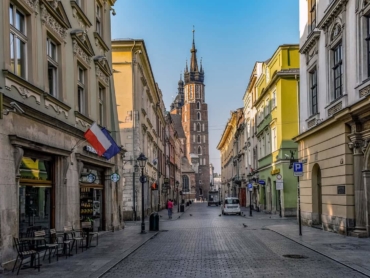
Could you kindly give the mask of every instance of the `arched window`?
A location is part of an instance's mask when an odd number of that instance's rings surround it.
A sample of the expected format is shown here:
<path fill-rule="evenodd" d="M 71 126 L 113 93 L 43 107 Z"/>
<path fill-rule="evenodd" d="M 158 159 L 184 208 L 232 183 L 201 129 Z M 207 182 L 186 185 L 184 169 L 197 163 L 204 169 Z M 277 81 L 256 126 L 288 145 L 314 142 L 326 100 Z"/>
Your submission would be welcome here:
<path fill-rule="evenodd" d="M 201 127 L 200 123 L 197 123 L 197 131 L 200 132 L 201 131 Z"/>
<path fill-rule="evenodd" d="M 198 100 L 197 105 L 197 109 L 200 109 L 200 102 Z"/>
<path fill-rule="evenodd" d="M 198 146 L 198 154 L 202 154 L 202 150 L 201 146 Z"/>
<path fill-rule="evenodd" d="M 199 111 L 197 114 L 197 119 L 200 120 L 201 120 L 201 113 Z"/>
<path fill-rule="evenodd" d="M 201 143 L 201 136 L 199 134 L 197 137 L 197 142 L 200 143 Z"/>
<path fill-rule="evenodd" d="M 182 177 L 183 185 L 183 192 L 189 192 L 189 177 L 187 175 L 183 175 Z"/>

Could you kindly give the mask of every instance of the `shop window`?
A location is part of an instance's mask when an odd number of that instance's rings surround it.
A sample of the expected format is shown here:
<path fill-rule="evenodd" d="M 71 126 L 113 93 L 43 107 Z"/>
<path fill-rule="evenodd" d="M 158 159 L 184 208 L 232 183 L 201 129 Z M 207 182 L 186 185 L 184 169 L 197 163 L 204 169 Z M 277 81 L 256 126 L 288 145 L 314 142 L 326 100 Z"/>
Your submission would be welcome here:
<path fill-rule="evenodd" d="M 31 157 L 23 157 L 20 166 L 20 177 L 19 200 L 19 235 L 25 235 L 35 230 L 50 229 L 52 218 L 52 198 L 51 198 L 53 190 L 52 183 L 52 177 L 51 172 L 52 162 Z"/>

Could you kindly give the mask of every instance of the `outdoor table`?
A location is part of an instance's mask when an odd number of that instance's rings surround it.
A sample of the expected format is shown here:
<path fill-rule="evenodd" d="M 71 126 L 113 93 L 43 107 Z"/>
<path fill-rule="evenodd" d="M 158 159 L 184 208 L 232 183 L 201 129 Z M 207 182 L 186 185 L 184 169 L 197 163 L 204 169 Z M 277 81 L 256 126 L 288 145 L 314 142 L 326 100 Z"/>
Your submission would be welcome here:
<path fill-rule="evenodd" d="M 72 231 L 56 231 L 57 236 L 59 233 L 59 235 L 63 234 L 63 254 L 59 254 L 58 256 L 62 256 L 66 255 L 66 244 L 65 246 L 64 241 L 70 240 L 74 240 L 72 239 L 68 239 L 68 234 L 72 234 L 74 232 Z M 73 256 L 72 254 L 68 254 L 68 256 Z M 70 252 L 72 251 L 70 250 L 69 250 Z"/>

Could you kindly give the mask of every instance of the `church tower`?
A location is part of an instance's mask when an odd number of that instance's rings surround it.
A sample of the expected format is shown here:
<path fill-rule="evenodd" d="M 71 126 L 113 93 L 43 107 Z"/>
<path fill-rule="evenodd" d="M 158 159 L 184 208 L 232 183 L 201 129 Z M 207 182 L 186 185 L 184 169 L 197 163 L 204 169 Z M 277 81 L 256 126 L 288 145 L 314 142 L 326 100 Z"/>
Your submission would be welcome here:
<path fill-rule="evenodd" d="M 184 75 L 184 83 L 180 78 L 179 85 L 183 85 L 183 90 L 178 91 L 182 93 L 180 99 L 183 97 L 183 104 L 181 108 L 182 120 L 182 124 L 186 138 L 186 155 L 189 161 L 193 166 L 199 163 L 198 172 L 196 175 L 196 197 L 208 198 L 208 194 L 210 186 L 209 163 L 209 144 L 208 121 L 208 107 L 205 101 L 205 96 L 204 73 L 202 65 L 202 59 L 200 62 L 200 67 L 198 67 L 197 56 L 196 57 L 197 50 L 195 46 L 194 35 L 194 29 L 193 32 L 193 39 L 191 51 L 190 67 L 189 69 L 187 62 L 186 65 Z"/>

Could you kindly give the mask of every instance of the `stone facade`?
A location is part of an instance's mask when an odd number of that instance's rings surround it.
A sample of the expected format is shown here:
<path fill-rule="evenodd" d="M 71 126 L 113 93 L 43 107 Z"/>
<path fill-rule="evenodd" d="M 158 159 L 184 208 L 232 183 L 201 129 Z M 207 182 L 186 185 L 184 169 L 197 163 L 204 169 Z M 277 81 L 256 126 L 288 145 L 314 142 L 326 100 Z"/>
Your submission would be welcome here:
<path fill-rule="evenodd" d="M 368 174 L 370 169 L 368 164 L 370 129 L 368 106 L 369 97 L 368 92 L 370 71 L 369 62 L 369 42 L 367 38 L 370 6 L 369 1 L 360 0 L 356 1 L 339 0 L 331 1 L 310 1 L 300 0 L 300 51 L 301 55 L 300 82 L 300 133 L 295 139 L 299 144 L 299 158 L 305 162 L 304 175 L 300 182 L 302 206 L 302 220 L 309 225 L 317 225 L 326 230 L 358 236 L 370 236 L 370 206 Z"/>
<path fill-rule="evenodd" d="M 13 237 L 18 237 L 32 228 L 62 230 L 64 226 L 80 227 L 80 223 L 90 212 L 97 230 L 112 230 L 122 228 L 122 192 L 124 181 L 122 177 L 116 184 L 109 179 L 112 172 L 121 175 L 123 151 L 109 160 L 98 156 L 95 151 L 84 139 L 84 133 L 94 121 L 110 131 L 114 140 L 120 145 L 120 135 L 114 132 L 118 129 L 118 123 L 111 67 L 110 36 L 110 9 L 116 1 L 94 1 L 96 5 L 88 5 L 87 1 L 80 1 L 80 6 L 75 2 L 66 0 L 56 1 L 27 1 L 23 0 L 15 1 L 3 0 L 0 4 L 1 25 L 0 34 L 3 39 L 0 49 L 0 63 L 2 70 L 0 77 L 0 94 L 3 100 L 0 121 L 0 158 L 2 165 L 0 169 L 0 263 L 6 267 L 10 266 L 17 256 L 13 246 Z M 94 198 L 95 209 L 86 210 L 82 192 L 96 192 L 99 197 Z M 16 47 L 24 51 L 15 51 Z"/>

